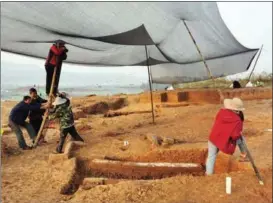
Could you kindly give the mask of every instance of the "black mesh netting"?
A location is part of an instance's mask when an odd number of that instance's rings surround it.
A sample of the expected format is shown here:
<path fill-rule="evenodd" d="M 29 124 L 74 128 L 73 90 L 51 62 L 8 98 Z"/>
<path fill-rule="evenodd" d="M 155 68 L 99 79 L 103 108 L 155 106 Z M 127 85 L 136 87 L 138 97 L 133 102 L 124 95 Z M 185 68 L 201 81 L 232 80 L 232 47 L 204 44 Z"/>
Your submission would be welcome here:
<path fill-rule="evenodd" d="M 257 52 L 257 49 L 249 49 L 243 46 L 235 39 L 222 20 L 219 13 L 216 2 L 1 2 L 1 50 L 46 59 L 51 42 L 60 39 L 64 40 L 67 44 L 69 51 L 66 62 L 79 64 L 113 66 L 139 66 L 147 64 L 145 45 L 147 45 L 149 59 L 148 64 L 152 65 L 151 70 L 153 82 L 162 83 L 189 82 L 208 79 L 207 73 L 196 48 L 182 20 L 186 22 L 212 73 L 216 77 L 242 72 L 248 69 L 252 60 Z"/>

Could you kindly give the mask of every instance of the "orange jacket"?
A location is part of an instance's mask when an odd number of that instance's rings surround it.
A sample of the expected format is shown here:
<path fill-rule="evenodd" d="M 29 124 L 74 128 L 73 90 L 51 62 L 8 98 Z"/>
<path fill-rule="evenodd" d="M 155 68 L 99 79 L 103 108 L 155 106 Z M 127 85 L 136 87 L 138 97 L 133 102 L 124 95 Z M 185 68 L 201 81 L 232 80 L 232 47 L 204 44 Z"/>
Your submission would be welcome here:
<path fill-rule="evenodd" d="M 52 45 L 49 51 L 48 57 L 47 57 L 45 65 L 46 65 L 50 64 L 55 66 L 57 64 L 56 57 L 61 55 L 64 51 L 65 49 L 64 47 L 58 48 L 57 47 L 55 44 L 53 45 Z"/>

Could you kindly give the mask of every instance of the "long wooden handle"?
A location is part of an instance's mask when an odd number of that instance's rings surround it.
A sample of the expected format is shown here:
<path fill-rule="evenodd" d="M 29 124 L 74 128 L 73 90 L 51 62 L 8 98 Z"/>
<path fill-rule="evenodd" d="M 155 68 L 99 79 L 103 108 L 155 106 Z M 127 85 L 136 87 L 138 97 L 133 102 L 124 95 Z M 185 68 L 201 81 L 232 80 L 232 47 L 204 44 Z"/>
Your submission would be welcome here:
<path fill-rule="evenodd" d="M 53 100 L 53 92 L 55 84 L 57 68 L 58 66 L 59 58 L 57 55 L 56 60 L 56 66 L 54 67 L 54 71 L 52 80 L 51 85 L 49 97 L 49 103 L 51 107 Z M 42 123 L 36 138 L 34 143 L 33 146 L 34 147 L 36 147 L 38 144 L 39 140 L 41 136 L 47 119 L 47 116 L 44 116 L 43 119 Z M 48 109 L 47 109 L 45 114 L 47 115 L 48 113 Z"/>

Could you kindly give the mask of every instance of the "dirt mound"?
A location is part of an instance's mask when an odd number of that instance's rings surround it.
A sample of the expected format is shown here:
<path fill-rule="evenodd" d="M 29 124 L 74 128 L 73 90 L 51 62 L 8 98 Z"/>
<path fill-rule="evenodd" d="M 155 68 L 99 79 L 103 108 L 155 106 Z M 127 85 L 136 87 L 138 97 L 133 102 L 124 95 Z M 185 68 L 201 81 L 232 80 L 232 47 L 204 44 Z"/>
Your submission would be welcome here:
<path fill-rule="evenodd" d="M 82 111 L 87 114 L 104 114 L 110 110 L 117 110 L 122 108 L 128 105 L 128 102 L 126 98 L 119 98 L 117 99 L 116 99 L 112 102 L 107 102 L 103 101 L 90 105 L 86 105 L 83 109 Z"/>
<path fill-rule="evenodd" d="M 109 109 L 109 107 L 108 103 L 104 102 L 99 102 L 97 103 L 96 103 L 90 106 L 86 106 L 83 108 L 83 112 L 89 114 L 102 114 L 106 113 Z"/>
<path fill-rule="evenodd" d="M 74 110 L 73 108 L 73 115 L 75 120 L 78 120 L 80 118 L 86 118 L 87 117 L 83 110 L 79 108 L 75 108 Z"/>
<path fill-rule="evenodd" d="M 119 98 L 110 103 L 109 107 L 111 108 L 109 109 L 116 110 L 120 109 L 128 105 L 128 102 L 126 98 Z"/>

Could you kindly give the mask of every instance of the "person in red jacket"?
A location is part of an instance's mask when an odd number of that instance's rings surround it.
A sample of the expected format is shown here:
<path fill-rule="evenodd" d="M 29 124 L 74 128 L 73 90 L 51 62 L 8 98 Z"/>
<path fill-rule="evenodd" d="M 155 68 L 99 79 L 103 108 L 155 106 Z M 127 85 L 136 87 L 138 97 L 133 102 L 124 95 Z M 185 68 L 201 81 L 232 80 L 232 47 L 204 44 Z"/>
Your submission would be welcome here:
<path fill-rule="evenodd" d="M 49 51 L 48 57 L 47 57 L 45 65 L 46 73 L 46 94 L 49 95 L 50 91 L 51 84 L 53 77 L 54 69 L 56 65 L 57 67 L 57 69 L 55 83 L 53 91 L 54 96 L 58 92 L 58 88 L 61 70 L 62 62 L 64 60 L 66 60 L 68 51 L 65 46 L 65 42 L 61 40 L 57 40 L 55 44 L 52 45 Z"/>
<path fill-rule="evenodd" d="M 214 167 L 216 158 L 219 150 L 227 154 L 233 155 L 237 144 L 239 146 L 241 153 L 241 161 L 247 161 L 246 153 L 243 146 L 244 138 L 242 137 L 243 123 L 243 117 L 242 111 L 244 111 L 244 108 L 242 100 L 238 98 L 231 99 L 224 99 L 224 108 L 219 111 L 215 119 L 215 121 L 209 137 L 208 146 L 208 155 L 206 163 L 206 175 L 212 175 L 214 171 Z"/>

